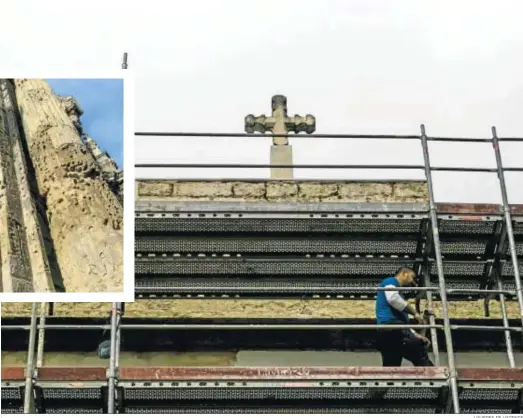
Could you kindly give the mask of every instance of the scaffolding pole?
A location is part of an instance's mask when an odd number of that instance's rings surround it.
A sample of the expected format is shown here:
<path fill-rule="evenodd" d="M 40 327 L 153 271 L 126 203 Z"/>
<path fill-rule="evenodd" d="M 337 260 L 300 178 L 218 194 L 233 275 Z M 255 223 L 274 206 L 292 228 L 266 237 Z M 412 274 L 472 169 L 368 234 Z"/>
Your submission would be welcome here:
<path fill-rule="evenodd" d="M 117 356 L 116 351 L 117 347 L 116 334 L 116 330 L 119 319 L 119 316 L 117 307 L 117 303 L 113 303 L 111 313 L 111 320 L 110 343 L 110 354 L 108 376 L 108 413 L 113 414 L 115 413 L 115 402 L 117 373 L 116 366 L 116 360 Z"/>
<path fill-rule="evenodd" d="M 452 338 L 448 308 L 447 296 L 439 237 L 438 220 L 435 203 L 428 144 L 427 138 L 424 125 L 421 125 L 421 141 L 423 150 L 425 173 L 427 180 L 427 184 L 429 201 L 430 219 L 432 230 L 432 234 L 433 246 L 436 260 L 443 314 L 444 330 L 449 371 L 449 380 L 451 391 L 451 396 L 455 415 L 460 413 L 460 407 L 458 393 L 457 373 L 455 363 Z"/>
<path fill-rule="evenodd" d="M 40 318 L 38 328 L 38 337 L 37 354 L 37 358 L 36 367 L 39 368 L 43 366 L 43 358 L 45 339 L 45 334 L 46 312 L 46 308 L 47 303 L 43 301 L 40 305 Z"/>
<path fill-rule="evenodd" d="M 501 260 L 506 249 L 507 231 L 505 223 L 501 223 L 500 234 L 494 250 L 494 262 L 491 268 L 490 275 L 494 279 L 490 281 L 493 282 L 499 291 L 503 291 L 503 286 L 501 278 L 501 271 L 502 267 Z M 510 368 L 516 368 L 513 349 L 512 338 L 510 331 L 506 330 L 504 333 L 505 338 L 506 350 Z M 499 296 L 500 309 L 501 307 L 502 322 L 504 327 L 508 327 L 509 325 L 505 296 L 502 292 Z M 485 300 L 487 305 L 490 298 L 486 296 Z"/>
<path fill-rule="evenodd" d="M 520 317 L 523 327 L 523 292 L 522 288 L 517 254 L 513 228 L 512 219 L 508 197 L 501 154 L 499 146 L 499 139 L 497 135 L 496 127 L 492 127 L 492 144 L 494 149 L 497 166 L 497 172 L 500 186 L 503 205 L 503 210 L 511 259 L 514 272 L 514 276 L 516 288 L 516 293 L 518 301 L 520 313 Z"/>
<path fill-rule="evenodd" d="M 119 378 L 120 362 L 121 337 L 121 320 L 123 313 L 123 303 L 116 303 L 117 310 L 118 316 L 117 314 L 117 319 L 118 319 L 115 331 L 116 332 L 115 341 L 116 348 L 115 349 L 115 366 L 117 378 L 115 389 L 116 393 L 115 392 L 116 399 L 120 405 L 121 401 L 118 399 L 119 391 L 116 390 L 118 386 L 117 386 Z"/>
<path fill-rule="evenodd" d="M 433 241 L 430 234 L 427 234 L 427 241 L 426 246 L 424 252 L 424 260 L 422 266 L 425 283 L 424 283 L 427 287 L 431 287 L 430 268 L 428 260 L 433 247 Z M 437 336 L 437 332 L 435 328 L 430 328 L 431 341 L 432 349 L 434 357 L 434 362 L 436 366 L 440 366 L 439 346 Z M 426 294 L 427 300 L 427 306 L 429 313 L 429 323 L 431 326 L 435 325 L 435 319 L 433 313 L 434 312 L 433 308 L 432 291 L 428 290 Z"/>
<path fill-rule="evenodd" d="M 509 329 L 504 331 L 507 353 L 509 365 L 512 369 L 516 367 L 513 350 L 512 344 L 512 340 Z M 502 321 L 504 327 L 509 327 L 509 324 L 507 314 L 505 299 L 504 295 L 500 293 L 500 303 L 502 315 Z M 499 290 L 502 290 L 502 284 L 498 274 L 497 276 L 497 285 Z"/>
<path fill-rule="evenodd" d="M 24 404 L 24 408 L 23 410 L 24 414 L 34 413 L 34 397 L 33 390 L 34 368 L 34 361 L 37 332 L 37 303 L 33 301 L 32 305 L 31 320 L 27 358 L 27 363 L 25 373 L 25 383 Z"/>

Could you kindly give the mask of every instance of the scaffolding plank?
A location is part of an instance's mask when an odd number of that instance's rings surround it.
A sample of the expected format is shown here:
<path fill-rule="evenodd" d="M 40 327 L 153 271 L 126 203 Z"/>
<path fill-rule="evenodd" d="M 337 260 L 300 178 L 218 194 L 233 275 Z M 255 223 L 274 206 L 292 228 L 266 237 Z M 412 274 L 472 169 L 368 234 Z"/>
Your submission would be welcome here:
<path fill-rule="evenodd" d="M 303 379 L 307 380 L 330 379 L 356 379 L 360 380 L 371 379 L 446 379 L 449 375 L 446 367 L 400 367 L 394 368 L 372 367 L 121 367 L 120 372 L 120 380 L 179 380 L 194 379 L 198 380 L 273 379 Z M 38 371 L 38 381 L 106 381 L 106 369 L 101 367 L 40 367 Z M 523 368 L 457 368 L 458 379 L 470 381 L 523 381 Z M 24 380 L 24 367 L 16 366 L 6 366 L 1 368 L 1 377 L 3 382 Z"/>
<path fill-rule="evenodd" d="M 269 278 L 265 277 L 253 279 L 247 278 L 243 279 L 239 278 L 193 277 L 189 278 L 181 277 L 143 277 L 135 279 L 135 293 L 137 297 L 205 297 L 218 298 L 222 297 L 277 298 L 327 298 L 331 297 L 346 298 L 373 299 L 377 297 L 377 291 L 371 288 L 379 286 L 380 279 L 357 279 L 353 278 L 343 279 L 325 279 L 292 277 L 276 278 Z M 484 297 L 472 291 L 480 288 L 480 283 L 476 280 L 447 280 L 446 289 L 470 289 L 470 293 L 453 293 L 448 296 L 448 300 L 475 300 Z M 439 299 L 439 294 L 435 291 L 432 298 Z M 507 286 L 505 290 L 514 290 Z"/>
<path fill-rule="evenodd" d="M 348 259 L 316 258 L 263 258 L 229 257 L 144 257 L 135 259 L 135 275 L 139 277 L 145 275 L 152 275 L 205 276 L 209 275 L 217 277 L 232 276 L 248 276 L 252 277 L 259 276 L 322 276 L 326 277 L 337 276 L 384 277 L 391 274 L 400 267 L 407 265 L 413 266 L 413 261 L 408 259 L 385 258 L 354 258 Z"/>
<path fill-rule="evenodd" d="M 179 254 L 192 253 L 199 254 L 214 253 L 219 254 L 228 253 L 251 254 L 322 254 L 397 255 L 414 257 L 417 247 L 418 235 L 411 234 L 401 237 L 384 235 L 380 237 L 329 236 L 317 237 L 311 235 L 299 236 L 226 236 L 183 236 L 178 235 L 164 236 L 137 236 L 135 240 L 135 252 L 139 255 L 170 253 Z M 474 239 L 460 239 L 443 237 L 441 241 L 441 248 L 442 254 L 448 257 L 459 257 L 465 255 L 481 256 L 485 253 L 488 240 Z"/>
<path fill-rule="evenodd" d="M 458 379 L 462 380 L 481 381 L 505 381 L 512 382 L 510 381 L 523 382 L 523 368 L 457 368 Z"/>
<path fill-rule="evenodd" d="M 323 407 L 319 406 L 303 407 L 264 407 L 226 406 L 222 407 L 218 406 L 202 406 L 173 407 L 169 408 L 161 407 L 156 408 L 152 407 L 143 406 L 141 407 L 125 407 L 125 413 L 132 414 L 243 414 L 336 414 L 381 414 L 385 411 L 392 414 L 432 414 L 436 412 L 434 407 L 407 407 L 403 408 L 395 407 L 386 408 L 374 407 L 365 408 L 361 407 Z"/>
<path fill-rule="evenodd" d="M 131 380 L 240 380 L 321 380 L 338 379 L 349 380 L 353 379 L 360 380 L 388 380 L 392 379 L 431 380 L 445 380 L 448 376 L 447 368 L 441 367 L 398 367 L 394 368 L 372 367 L 146 367 L 125 367 L 120 370 L 120 381 Z"/>
<path fill-rule="evenodd" d="M 318 217 L 305 216 L 295 217 L 280 214 L 279 217 L 258 216 L 248 217 L 203 217 L 197 216 L 193 218 L 181 217 L 156 217 L 136 218 L 135 223 L 135 230 L 137 235 L 149 234 L 186 233 L 198 232 L 203 233 L 269 233 L 276 234 L 293 232 L 294 233 L 334 233 L 338 234 L 357 233 L 413 234 L 418 233 L 422 217 L 416 217 L 408 219 L 396 216 L 382 217 Z"/>
<path fill-rule="evenodd" d="M 441 214 L 462 215 L 498 215 L 503 213 L 503 209 L 501 205 L 497 204 L 467 203 L 447 203 L 441 202 L 436 204 L 436 208 L 437 212 Z"/>
<path fill-rule="evenodd" d="M 322 237 L 307 236 L 289 237 L 263 236 L 259 237 L 245 236 L 222 237 L 204 236 L 193 237 L 189 236 L 174 236 L 164 237 L 160 236 L 136 237 L 135 244 L 135 251 L 139 253 L 228 253 L 255 254 L 301 254 L 316 253 L 339 254 L 397 254 L 414 256 L 417 245 L 417 235 L 403 238 L 387 237 L 384 239 L 360 237 L 359 239 L 344 236 Z"/>

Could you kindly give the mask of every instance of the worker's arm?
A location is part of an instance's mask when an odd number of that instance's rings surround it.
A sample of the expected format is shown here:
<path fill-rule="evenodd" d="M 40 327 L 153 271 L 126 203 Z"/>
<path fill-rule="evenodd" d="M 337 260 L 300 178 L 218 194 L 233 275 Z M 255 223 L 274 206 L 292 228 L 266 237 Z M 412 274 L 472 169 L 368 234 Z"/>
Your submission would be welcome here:
<path fill-rule="evenodd" d="M 413 333 L 414 337 L 424 342 L 426 346 L 429 346 L 431 344 L 429 339 L 426 337 L 416 332 L 415 330 L 411 329 L 410 331 Z"/>
<path fill-rule="evenodd" d="M 385 296 L 388 303 L 395 309 L 401 312 L 405 312 L 409 313 L 417 319 L 419 323 L 423 321 L 420 315 L 416 312 L 415 308 L 410 304 L 400 295 L 398 290 L 397 290 L 396 286 L 392 285 L 388 285 L 384 287 L 394 289 L 385 291 Z"/>

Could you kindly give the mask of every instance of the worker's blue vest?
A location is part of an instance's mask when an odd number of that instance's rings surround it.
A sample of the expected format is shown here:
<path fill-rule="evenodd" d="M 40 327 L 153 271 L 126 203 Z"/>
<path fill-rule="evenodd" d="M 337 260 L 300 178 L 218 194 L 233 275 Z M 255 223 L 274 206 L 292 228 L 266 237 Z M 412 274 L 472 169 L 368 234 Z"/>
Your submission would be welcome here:
<path fill-rule="evenodd" d="M 380 324 L 408 323 L 408 314 L 405 312 L 401 312 L 390 306 L 386 299 L 385 291 L 379 290 L 376 302 L 376 315 L 377 323 Z M 398 280 L 394 277 L 388 277 L 382 281 L 379 285 L 379 287 L 384 287 L 389 285 L 393 285 L 399 288 L 399 284 Z M 402 293 L 400 290 L 400 296 Z"/>

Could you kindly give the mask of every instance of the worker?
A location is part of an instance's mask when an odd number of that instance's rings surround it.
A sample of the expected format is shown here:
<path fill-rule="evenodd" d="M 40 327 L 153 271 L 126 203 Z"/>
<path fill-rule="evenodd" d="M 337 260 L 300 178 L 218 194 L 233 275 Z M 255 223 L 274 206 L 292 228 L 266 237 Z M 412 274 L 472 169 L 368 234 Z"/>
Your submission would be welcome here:
<path fill-rule="evenodd" d="M 435 366 L 428 357 L 427 350 L 431 342 L 426 337 L 411 329 L 394 329 L 378 328 L 377 337 L 377 347 L 381 354 L 383 367 L 400 367 L 404 357 L 415 366 Z M 411 314 L 418 323 L 424 324 L 423 317 L 403 297 L 400 287 L 415 287 L 416 276 L 412 268 L 402 267 L 396 271 L 394 276 L 385 279 L 380 283 L 379 288 L 388 288 L 392 290 L 379 290 L 376 302 L 376 316 L 378 325 L 408 325 L 408 314 Z"/>

